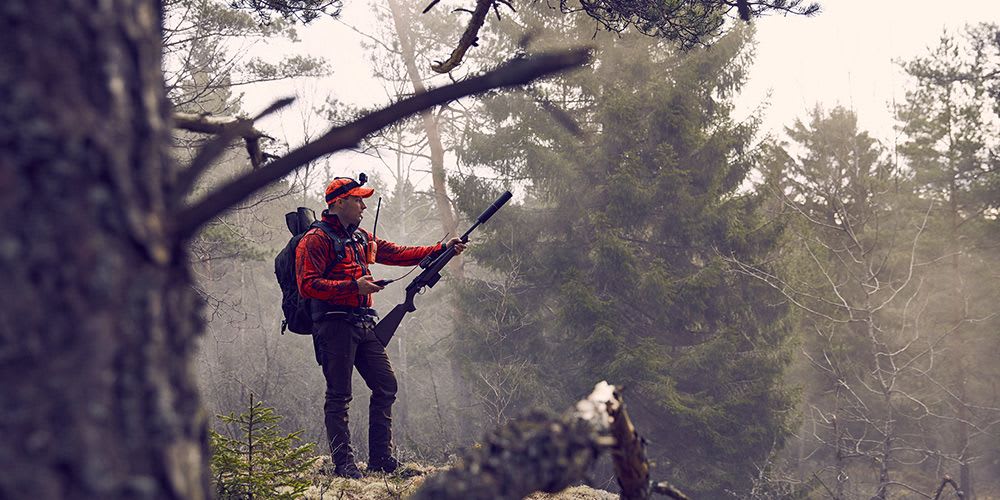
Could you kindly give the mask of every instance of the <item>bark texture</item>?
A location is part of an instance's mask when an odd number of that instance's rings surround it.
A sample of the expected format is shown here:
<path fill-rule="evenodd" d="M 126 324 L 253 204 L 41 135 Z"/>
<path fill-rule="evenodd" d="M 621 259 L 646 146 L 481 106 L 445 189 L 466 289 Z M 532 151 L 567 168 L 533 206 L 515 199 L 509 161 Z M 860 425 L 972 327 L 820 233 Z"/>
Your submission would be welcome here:
<path fill-rule="evenodd" d="M 161 71 L 159 2 L 128 0 L 4 0 L 0 8 L 0 151 L 0 275 L 0 465 L 0 498 L 205 498 L 209 488 L 205 456 L 204 418 L 199 411 L 198 394 L 187 364 L 198 329 L 197 305 L 180 247 L 170 243 L 163 230 L 172 171 L 166 151 L 169 121 Z"/>

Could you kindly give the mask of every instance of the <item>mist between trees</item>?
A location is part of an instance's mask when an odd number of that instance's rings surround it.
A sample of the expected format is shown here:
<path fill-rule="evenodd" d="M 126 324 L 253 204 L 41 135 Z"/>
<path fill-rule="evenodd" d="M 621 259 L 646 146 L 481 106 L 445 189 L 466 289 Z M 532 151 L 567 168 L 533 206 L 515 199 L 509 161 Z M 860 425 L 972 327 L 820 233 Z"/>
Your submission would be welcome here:
<path fill-rule="evenodd" d="M 516 192 L 516 199 L 476 233 L 469 251 L 449 265 L 445 279 L 419 301 L 388 348 L 400 385 L 393 418 L 398 454 L 404 459 L 443 465 L 490 430 L 530 410 L 561 411 L 606 379 L 623 388 L 635 426 L 647 440 L 655 478 L 669 479 L 696 498 L 949 498 L 945 477 L 967 498 L 1000 498 L 1000 353 L 997 142 L 1000 104 L 1000 28 L 985 24 L 943 37 L 928 53 L 903 65 L 910 78 L 906 100 L 896 108 L 900 134 L 890 141 L 870 137 L 851 110 L 814 108 L 776 138 L 761 133 L 756 116 L 740 120 L 732 111 L 753 56 L 753 29 L 725 16 L 733 8 L 745 19 L 772 10 L 795 10 L 798 2 L 671 2 L 657 10 L 629 11 L 627 2 L 586 3 L 581 13 L 568 4 L 493 5 L 499 21 L 486 23 L 452 75 L 431 77 L 444 40 L 461 40 L 466 18 L 417 15 L 425 5 L 391 0 L 372 6 L 379 23 L 367 37 L 372 70 L 394 101 L 495 66 L 498 61 L 566 47 L 593 46 L 592 59 L 581 68 L 510 90 L 452 101 L 366 136 L 356 149 L 380 162 L 370 181 L 382 198 L 377 236 L 402 244 L 428 244 L 456 234 L 505 188 Z M 37 463 L 57 464 L 32 476 L 17 468 L 0 492 L 31 485 L 56 496 L 77 486 L 94 498 L 107 491 L 165 495 L 207 491 L 197 391 L 208 414 L 239 414 L 254 398 L 283 416 L 279 426 L 326 451 L 322 413 L 325 385 L 308 336 L 278 335 L 282 312 L 271 259 L 288 240 L 283 214 L 301 205 L 320 211 L 324 183 L 345 171 L 319 158 L 203 224 L 194 238 L 158 236 L 135 213 L 163 208 L 149 200 L 104 212 L 124 233 L 92 231 L 95 247 L 128 249 L 100 277 L 141 295 L 77 325 L 92 303 L 66 298 L 67 319 L 49 333 L 76 346 L 76 331 L 119 325 L 97 339 L 115 346 L 112 376 L 101 375 L 71 429 L 118 429 L 125 443 L 146 443 L 148 434 L 173 444 L 125 449 L 106 462 L 85 460 L 110 431 L 76 434 L 56 461 L 35 449 L 63 429 L 18 441 Z M 293 57 L 274 63 L 245 59 L 233 42 L 294 36 L 293 24 L 338 9 L 336 1 L 304 0 L 285 12 L 252 0 L 228 6 L 208 1 L 164 1 L 164 81 L 175 113 L 241 116 L 240 84 L 325 73 L 325 61 Z M 143 167 L 198 181 L 182 200 L 162 201 L 169 208 L 201 200 L 251 168 L 247 150 L 260 152 L 253 166 L 282 161 L 290 147 L 245 123 L 239 140 L 201 176 L 181 175 L 152 160 Z M 64 276 L 20 289 L 37 276 L 5 265 L 4 301 L 25 312 L 70 279 Z M 317 103 L 303 122 L 344 124 L 368 112 L 333 102 Z M 367 389 L 357 378 L 350 420 L 359 455 L 365 457 Z M 170 161 L 189 165 L 206 139 L 196 132 L 176 130 Z M 384 313 L 402 299 L 403 280 L 376 295 L 376 308 Z M 48 270 L 61 254 L 41 244 L 32 265 Z M 592 485 L 615 490 L 609 465 L 594 471 Z M 57 374 L 93 373 L 54 355 Z M 197 340 L 195 392 L 183 364 Z M 18 319 L 32 332 L 52 322 L 40 313 Z M 28 411 L 5 417 L 4 434 L 12 437 Z M 46 370 L 19 361 L 6 370 L 34 376 Z M 68 206 L 58 215 L 86 230 L 81 213 Z M 374 266 L 375 278 L 396 278 L 407 269 Z M 148 137 L 137 132 L 131 157 L 141 158 Z M 198 334 L 193 293 L 202 304 L 205 332 Z M 125 154 L 86 165 L 129 164 Z M 124 425 L 89 425 L 109 413 Z M 149 469 L 139 480 L 116 470 Z M 8 204 L 26 207 L 32 196 L 19 195 Z M 0 359 L 26 360 L 4 347 Z M 122 187 L 124 201 L 146 198 Z M 0 465 L 22 459 L 3 450 Z M 49 195 L 65 189 L 39 181 Z M 3 242 L 4 259 L 20 251 Z M 429 169 L 431 185 L 417 181 Z"/>
<path fill-rule="evenodd" d="M 946 473 L 956 478 L 968 499 L 1000 496 L 997 371 L 996 176 L 997 28 L 982 25 L 944 39 L 934 51 L 904 65 L 911 79 L 907 101 L 897 108 L 901 134 L 894 144 L 876 140 L 860 129 L 850 109 L 810 109 L 780 137 L 761 137 L 754 118 L 738 122 L 730 113 L 752 57 L 752 29 L 736 29 L 707 48 L 680 52 L 655 37 L 597 34 L 587 18 L 564 17 L 540 4 L 531 4 L 487 27 L 465 65 L 518 51 L 522 34 L 537 33 L 529 48 L 598 42 L 592 66 L 519 91 L 450 104 L 368 138 L 363 147 L 386 167 L 371 173 L 383 202 L 377 235 L 393 241 L 425 245 L 462 226 L 503 189 L 515 186 L 519 198 L 478 233 L 468 258 L 451 268 L 444 284 L 419 299 L 419 310 L 389 347 L 401 383 L 395 424 L 403 458 L 440 463 L 484 432 L 531 408 L 561 409 L 579 398 L 595 380 L 606 378 L 625 385 L 638 429 L 648 438 L 656 472 L 703 498 L 930 498 Z M 336 174 L 326 162 L 262 195 L 258 203 L 212 224 L 192 245 L 210 322 L 197 363 L 208 406 L 218 413 L 237 409 L 254 393 L 286 415 L 284 424 L 321 444 L 323 381 L 308 338 L 277 335 L 280 312 L 268 258 L 287 240 L 281 215 L 300 203 L 318 210 L 324 181 Z M 394 2 L 376 9 L 380 23 L 369 44 L 374 70 L 392 96 L 421 90 L 436 40 L 456 38 L 455 25 L 412 14 L 416 6 Z M 365 390 L 358 379 L 352 419 L 355 435 L 365 435 Z M 401 299 L 401 285 L 377 294 L 377 307 L 385 312 Z M 331 121 L 357 113 L 332 102 L 324 109 Z M 414 176 L 433 167 L 434 186 L 415 188 Z M 599 487 L 614 488 L 606 470 L 594 477 Z M 376 267 L 376 277 L 396 277 L 402 271 Z M 752 172 L 762 181 L 745 190 Z"/>
<path fill-rule="evenodd" d="M 655 472 L 702 498 L 932 498 L 945 474 L 956 478 L 967 499 L 1000 496 L 997 287 L 997 57 L 996 26 L 976 26 L 942 39 L 931 52 L 903 66 L 911 77 L 906 101 L 896 108 L 901 134 L 892 142 L 877 140 L 858 128 L 855 114 L 844 108 L 808 110 L 779 137 L 762 137 L 754 117 L 739 122 L 731 113 L 752 56 L 752 29 L 737 28 L 705 48 L 679 52 L 665 40 L 633 34 L 595 33 L 592 19 L 562 15 L 542 4 L 528 4 L 487 26 L 463 66 L 474 68 L 504 53 L 596 42 L 592 65 L 513 92 L 454 102 L 367 138 L 361 147 L 385 167 L 370 173 L 382 201 L 378 236 L 408 244 L 428 244 L 463 226 L 504 189 L 514 187 L 519 199 L 481 229 L 466 260 L 452 265 L 443 284 L 423 296 L 389 349 L 401 385 L 394 422 L 399 452 L 406 459 L 441 463 L 486 431 L 532 408 L 563 409 L 603 377 L 624 385 L 637 427 L 648 439 Z M 239 410 L 252 392 L 285 415 L 284 426 L 322 444 L 323 381 L 307 337 L 277 335 L 280 313 L 270 259 L 287 240 L 282 214 L 300 204 L 320 210 L 322 186 L 335 172 L 327 161 L 310 167 L 209 226 L 191 246 L 209 324 L 197 361 L 202 391 L 213 414 Z M 368 40 L 373 69 L 391 96 L 422 90 L 439 40 L 457 39 L 460 25 L 413 13 L 420 6 L 394 1 L 373 7 L 380 22 Z M 358 378 L 351 420 L 355 436 L 365 435 L 365 389 Z M 401 300 L 402 286 L 392 286 L 375 297 L 383 313 Z M 322 108 L 326 119 L 336 122 L 359 112 L 332 102 Z M 213 175 L 245 167 L 245 155 L 237 150 Z M 415 176 L 430 167 L 434 185 L 415 187 Z M 238 105 L 231 94 L 217 95 L 216 110 Z M 606 469 L 593 477 L 599 487 L 614 488 Z M 402 271 L 376 266 L 375 277 L 396 277 Z"/>

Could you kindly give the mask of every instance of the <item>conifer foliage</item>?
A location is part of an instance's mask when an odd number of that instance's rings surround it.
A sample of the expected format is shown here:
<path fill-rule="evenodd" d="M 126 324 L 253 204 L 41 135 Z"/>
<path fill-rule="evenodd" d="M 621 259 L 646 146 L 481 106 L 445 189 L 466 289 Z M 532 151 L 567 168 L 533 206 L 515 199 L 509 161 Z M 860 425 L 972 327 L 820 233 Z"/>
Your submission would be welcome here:
<path fill-rule="evenodd" d="M 211 468 L 217 496 L 221 499 L 250 499 L 257 498 L 280 499 L 291 499 L 300 497 L 310 484 L 304 475 L 313 464 L 314 443 L 300 444 L 300 431 L 284 435 L 278 425 L 282 418 L 260 401 L 255 402 L 252 393 L 247 412 L 217 416 L 229 431 L 226 435 L 210 430 L 210 443 L 212 450 Z"/>
<path fill-rule="evenodd" d="M 649 451 L 658 466 L 653 475 L 677 482 L 700 497 L 715 498 L 748 489 L 749 478 L 785 436 L 793 397 L 778 382 L 789 359 L 784 307 L 774 292 L 754 281 L 731 273 L 719 255 L 756 256 L 772 247 L 779 232 L 757 216 L 757 199 L 737 191 L 750 169 L 754 124 L 732 119 L 730 98 L 741 85 L 748 60 L 749 31 L 739 30 L 719 40 L 711 49 L 678 53 L 659 40 L 630 35 L 605 40 L 592 66 L 535 89 L 534 97 L 498 96 L 485 102 L 483 124 L 473 128 L 460 154 L 463 162 L 488 169 L 489 174 L 452 179 L 458 207 L 470 215 L 507 182 L 523 195 L 523 201 L 499 213 L 470 252 L 486 269 L 467 282 L 461 300 L 470 317 L 456 332 L 455 352 L 464 358 L 482 407 L 495 421 L 535 404 L 558 407 L 577 399 L 594 379 L 609 378 L 624 384 L 637 425 L 651 441 Z M 560 36 L 590 39 L 594 31 L 583 22 L 574 29 L 562 23 Z M 562 125 L 551 105 L 566 110 L 580 130 Z"/>

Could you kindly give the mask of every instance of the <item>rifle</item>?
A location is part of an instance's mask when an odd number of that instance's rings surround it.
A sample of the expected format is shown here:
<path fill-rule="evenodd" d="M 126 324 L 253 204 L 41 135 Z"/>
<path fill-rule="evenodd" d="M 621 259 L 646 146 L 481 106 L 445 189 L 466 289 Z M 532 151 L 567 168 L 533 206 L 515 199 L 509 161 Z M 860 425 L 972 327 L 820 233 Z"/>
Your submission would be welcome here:
<path fill-rule="evenodd" d="M 455 254 L 454 246 L 450 246 L 435 257 L 428 256 L 418 265 L 425 269 L 406 286 L 406 299 L 398 305 L 375 326 L 375 334 L 382 345 L 387 346 L 406 313 L 415 311 L 414 298 L 424 287 L 432 288 L 441 278 L 440 272 Z M 505 204 L 511 199 L 512 194 L 507 190 L 489 207 L 478 217 L 476 222 L 461 236 L 461 241 L 467 244 L 470 233 L 488 220 Z"/>

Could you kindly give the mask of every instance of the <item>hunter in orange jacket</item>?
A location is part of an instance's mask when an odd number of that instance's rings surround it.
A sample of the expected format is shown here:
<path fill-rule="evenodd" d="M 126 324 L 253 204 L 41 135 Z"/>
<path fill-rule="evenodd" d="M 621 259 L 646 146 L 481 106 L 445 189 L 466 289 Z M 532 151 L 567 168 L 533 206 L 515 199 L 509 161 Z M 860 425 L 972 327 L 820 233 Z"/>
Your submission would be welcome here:
<path fill-rule="evenodd" d="M 373 195 L 373 189 L 362 187 L 366 179 L 360 176 L 358 181 L 347 178 L 335 178 L 325 191 L 328 208 L 322 218 L 338 242 L 322 228 L 311 228 L 299 242 L 295 253 L 296 275 L 300 296 L 311 299 L 314 323 L 313 338 L 317 360 L 322 367 L 326 383 L 324 419 L 335 475 L 355 479 L 363 477 L 354 460 L 349 424 L 348 408 L 352 398 L 352 375 L 356 368 L 372 392 L 369 402 L 369 448 L 368 472 L 392 473 L 401 466 L 393 454 L 391 420 L 391 408 L 395 400 L 397 382 L 384 348 L 375 335 L 371 295 L 383 289 L 370 275 L 369 264 L 373 262 L 411 267 L 432 253 L 453 245 L 457 254 L 464 250 L 465 244 L 457 237 L 444 244 L 425 246 L 402 246 L 383 240 L 373 240 L 371 233 L 363 232 L 364 238 L 354 237 L 366 206 L 363 199 Z M 343 241 L 342 258 L 337 253 Z"/>
<path fill-rule="evenodd" d="M 321 300 L 338 307 L 371 307 L 373 302 L 371 294 L 359 294 L 359 280 L 369 275 L 368 247 L 375 243 L 375 263 L 400 266 L 412 266 L 418 264 L 425 256 L 444 250 L 445 244 L 426 246 L 404 246 L 380 239 L 372 240 L 372 234 L 362 229 L 367 237 L 364 242 L 355 242 L 345 245 L 343 259 L 337 260 L 332 239 L 320 228 L 309 229 L 296 248 L 296 272 L 300 295 L 307 298 Z M 336 234 L 345 239 L 352 235 L 337 216 L 324 212 L 323 220 Z"/>

